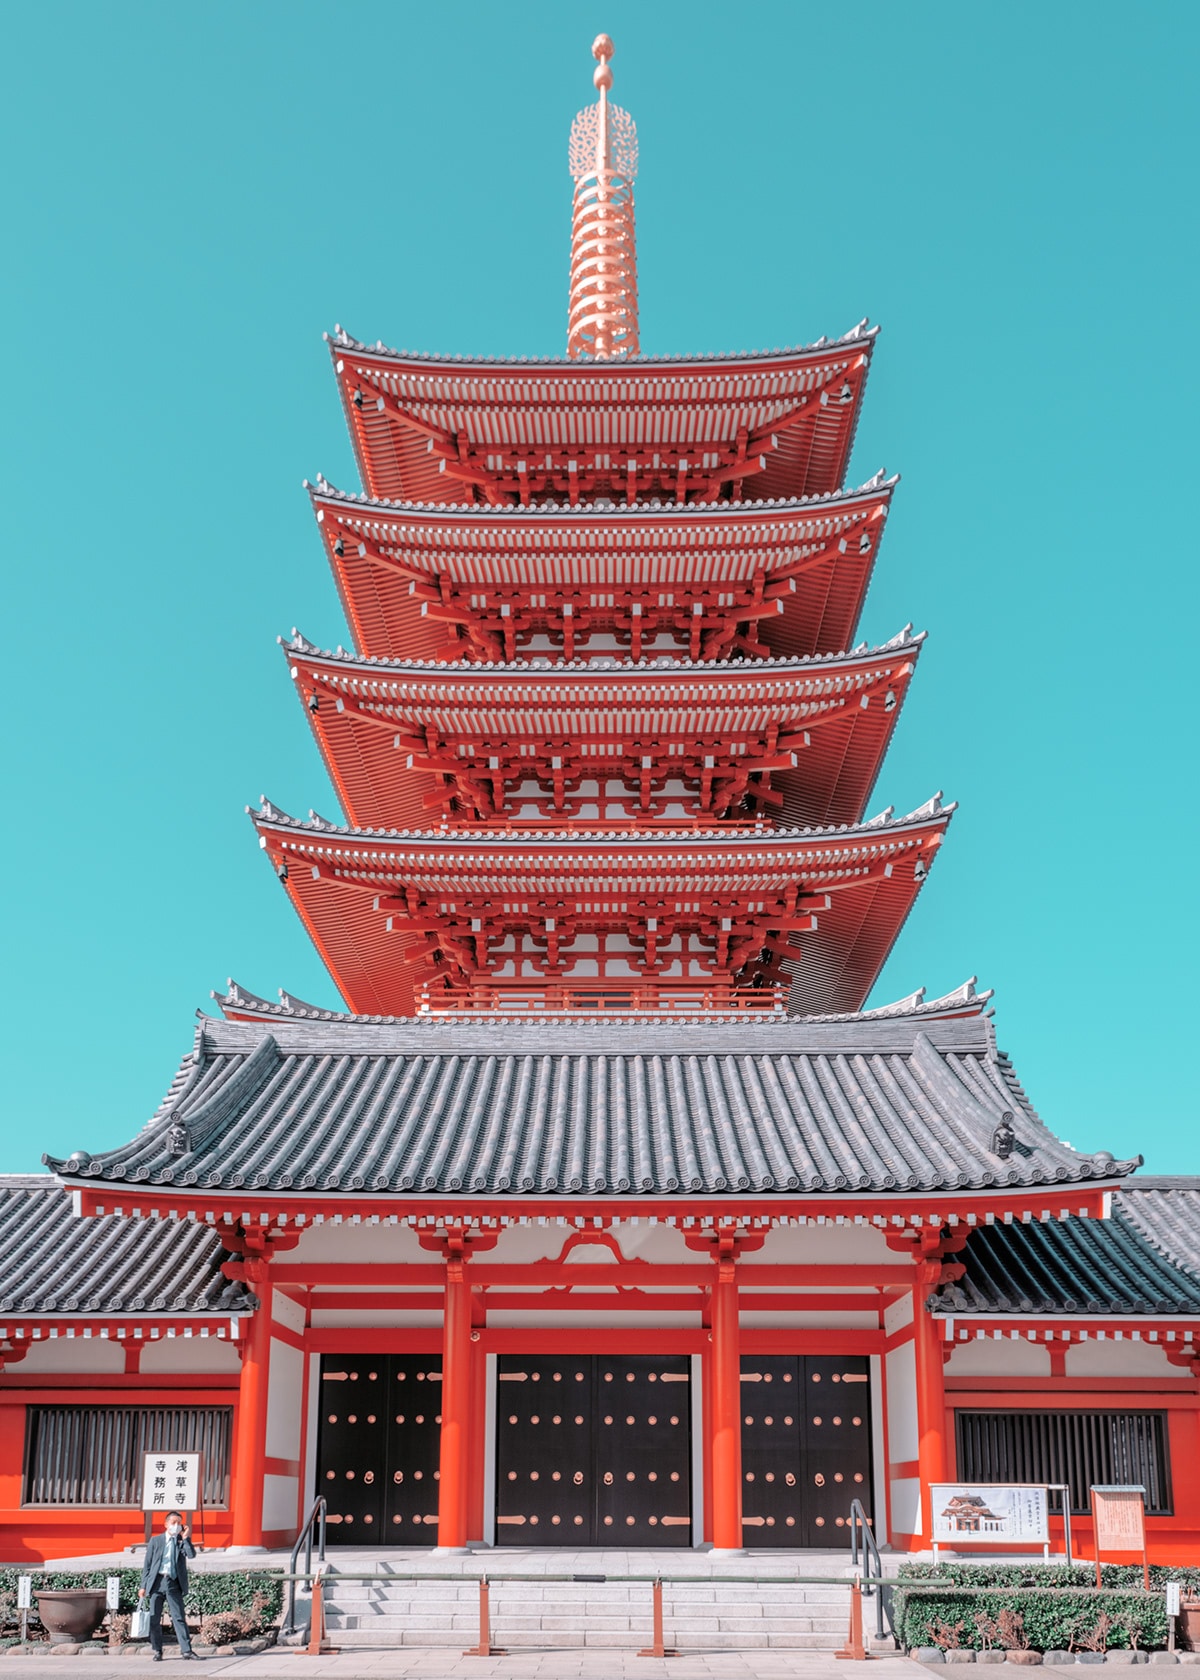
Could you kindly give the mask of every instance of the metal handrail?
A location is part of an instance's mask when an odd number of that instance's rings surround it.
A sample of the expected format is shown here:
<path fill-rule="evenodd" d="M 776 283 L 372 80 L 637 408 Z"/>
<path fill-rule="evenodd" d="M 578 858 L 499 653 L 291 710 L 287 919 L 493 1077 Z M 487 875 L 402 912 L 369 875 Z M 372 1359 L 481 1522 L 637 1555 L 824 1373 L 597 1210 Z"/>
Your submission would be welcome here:
<path fill-rule="evenodd" d="M 885 1612 L 890 1630 L 891 1620 L 889 1595 L 883 1584 L 882 1561 L 869 1519 L 860 1500 L 856 1498 L 851 1503 L 849 1522 L 851 1533 L 852 1566 L 863 1571 L 863 1593 L 876 1596 L 876 1632 L 881 1641 L 886 1635 Z M 873 1576 L 879 1583 L 878 1593 L 873 1584 L 867 1584 Z"/>
<path fill-rule="evenodd" d="M 305 1578 L 311 1578 L 314 1525 L 319 1517 L 318 1563 L 322 1565 L 326 1562 L 326 1522 L 327 1502 L 325 1496 L 318 1496 L 314 1502 L 292 1549 L 288 1574 L 284 1577 L 288 1582 L 288 1595 L 287 1612 L 281 1631 L 284 1635 L 294 1633 L 295 1622 L 296 1566 L 301 1547 L 305 1548 Z"/>

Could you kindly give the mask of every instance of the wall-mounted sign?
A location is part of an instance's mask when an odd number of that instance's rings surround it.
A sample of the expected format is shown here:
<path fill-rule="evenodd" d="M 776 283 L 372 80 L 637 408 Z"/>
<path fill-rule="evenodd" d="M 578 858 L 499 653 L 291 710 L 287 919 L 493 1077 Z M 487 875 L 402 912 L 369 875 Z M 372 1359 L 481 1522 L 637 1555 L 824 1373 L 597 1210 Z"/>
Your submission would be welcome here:
<path fill-rule="evenodd" d="M 185 1513 L 195 1511 L 200 1506 L 201 1458 L 200 1453 L 146 1453 L 144 1458 L 142 1509 L 147 1512 L 177 1510 Z"/>

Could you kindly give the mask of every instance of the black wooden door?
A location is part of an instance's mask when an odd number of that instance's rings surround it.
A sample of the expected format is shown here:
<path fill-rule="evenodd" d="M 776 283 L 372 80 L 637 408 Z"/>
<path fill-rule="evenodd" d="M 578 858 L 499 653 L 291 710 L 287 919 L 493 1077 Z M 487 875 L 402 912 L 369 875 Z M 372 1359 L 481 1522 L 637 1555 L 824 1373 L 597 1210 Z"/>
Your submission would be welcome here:
<path fill-rule="evenodd" d="M 503 1356 L 498 1361 L 497 1416 L 497 1543 L 528 1545 L 688 1546 L 691 1542 L 689 1359 L 646 1356 L 611 1358 L 587 1355 L 562 1358 Z"/>
<path fill-rule="evenodd" d="M 838 1547 L 847 1543 L 850 1501 L 857 1497 L 871 1515 L 869 1367 L 865 1356 L 746 1356 L 742 1362 L 743 1527 L 745 1544 L 752 1547 Z"/>
<path fill-rule="evenodd" d="M 389 1448 L 384 1516 L 388 1543 L 412 1546 L 437 1544 L 441 1403 L 441 1356 L 392 1356 L 389 1360 Z"/>
<path fill-rule="evenodd" d="M 322 1357 L 317 1488 L 328 1499 L 328 1543 L 335 1545 L 434 1545 L 437 1538 L 437 1472 L 440 1421 L 441 1359 L 435 1356 L 326 1356 Z"/>

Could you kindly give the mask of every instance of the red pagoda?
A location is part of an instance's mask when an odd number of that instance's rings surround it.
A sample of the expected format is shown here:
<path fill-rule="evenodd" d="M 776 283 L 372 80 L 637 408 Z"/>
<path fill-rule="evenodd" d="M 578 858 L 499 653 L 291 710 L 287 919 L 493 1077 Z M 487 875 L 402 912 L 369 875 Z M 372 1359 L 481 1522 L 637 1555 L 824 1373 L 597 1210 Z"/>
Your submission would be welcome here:
<path fill-rule="evenodd" d="M 930 868 L 951 813 L 936 798 L 904 818 L 863 816 L 922 641 L 907 629 L 882 648 L 851 647 L 895 484 L 881 474 L 856 490 L 843 485 L 875 337 L 864 327 L 802 349 L 684 361 L 639 355 L 633 197 L 638 147 L 632 118 L 609 102 L 611 42 L 596 41 L 598 102 L 578 115 L 569 148 L 576 189 L 567 359 L 469 362 L 364 346 L 339 329 L 330 349 L 367 495 L 311 486 L 314 511 L 357 648 L 325 654 L 297 635 L 284 651 L 350 826 L 288 817 L 265 801 L 255 817 L 261 843 L 354 1015 L 845 1012 L 861 1008 Z"/>
<path fill-rule="evenodd" d="M 879 647 L 854 644 L 895 481 L 846 482 L 875 334 L 864 326 L 800 349 L 684 359 L 643 355 L 637 315 L 633 120 L 609 101 L 611 41 L 595 42 L 597 98 L 571 129 L 575 193 L 566 358 L 427 357 L 334 335 L 330 347 L 366 493 L 309 487 L 354 646 L 327 652 L 295 633 L 283 653 L 347 821 L 255 811 L 260 843 L 342 994 L 341 1011 L 229 989 L 199 1022 L 156 1114 L 116 1149 L 43 1156 L 55 1177 L 0 1178 L 0 1526 L 12 1557 L 68 1555 L 137 1539 L 139 1447 L 204 1453 L 210 1538 L 242 1547 L 289 1546 L 318 1505 L 335 1544 L 412 1550 L 515 1546 L 828 1550 L 840 1571 L 852 1520 L 895 1548 L 921 1551 L 933 1537 L 933 1488 L 1001 1483 L 1017 1462 L 1053 1488 L 1070 1481 L 1074 1534 L 1088 1536 L 1088 1488 L 1125 1478 L 1144 1484 L 1153 1556 L 1200 1558 L 1200 1180 L 1132 1180 L 1140 1160 L 1078 1152 L 1050 1132 L 1026 1096 L 973 981 L 944 996 L 863 1007 L 944 838 L 952 806 L 866 814 L 922 645 L 910 625 Z M 340 1645 L 373 1637 L 352 1606 L 349 1575 L 327 1603 Z M 462 1645 L 451 1618 L 431 1642 Z"/>

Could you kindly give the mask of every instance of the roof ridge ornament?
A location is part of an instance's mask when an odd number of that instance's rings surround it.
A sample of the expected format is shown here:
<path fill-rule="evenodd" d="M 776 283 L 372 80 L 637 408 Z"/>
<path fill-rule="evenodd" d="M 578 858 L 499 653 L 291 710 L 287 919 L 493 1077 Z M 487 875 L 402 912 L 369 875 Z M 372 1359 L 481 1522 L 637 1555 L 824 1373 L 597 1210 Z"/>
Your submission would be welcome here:
<path fill-rule="evenodd" d="M 633 184 L 637 171 L 637 133 L 631 115 L 607 99 L 614 80 L 610 63 L 614 50 L 610 36 L 599 34 L 591 49 L 598 62 L 593 79 L 599 95 L 597 103 L 576 114 L 569 139 L 569 166 L 575 182 L 572 233 L 567 355 L 605 360 L 639 354 L 636 248 Z"/>

